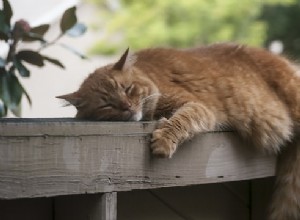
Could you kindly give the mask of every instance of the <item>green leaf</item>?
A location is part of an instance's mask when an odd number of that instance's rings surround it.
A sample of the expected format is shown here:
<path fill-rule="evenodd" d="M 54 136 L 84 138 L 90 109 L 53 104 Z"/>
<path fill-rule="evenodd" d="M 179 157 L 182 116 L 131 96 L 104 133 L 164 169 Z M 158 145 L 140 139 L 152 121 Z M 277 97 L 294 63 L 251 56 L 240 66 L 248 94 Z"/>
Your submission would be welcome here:
<path fill-rule="evenodd" d="M 10 24 L 6 22 L 5 14 L 3 10 L 0 10 L 0 39 L 3 40 L 7 41 L 10 35 Z"/>
<path fill-rule="evenodd" d="M 41 67 L 44 66 L 44 60 L 42 55 L 37 52 L 29 50 L 21 50 L 23 51 L 19 51 L 16 56 L 18 58 L 16 59 L 22 60 L 33 65 Z"/>
<path fill-rule="evenodd" d="M 2 102 L 0 98 L 0 117 L 3 117 L 7 115 L 7 107 L 3 102 L 3 100 Z"/>
<path fill-rule="evenodd" d="M 16 57 L 14 60 L 14 64 L 18 71 L 21 76 L 25 77 L 29 77 L 30 75 L 30 71 L 25 67 L 21 61 L 22 60 L 20 60 Z"/>
<path fill-rule="evenodd" d="M 15 74 L 13 69 L 12 68 L 9 72 L 2 68 L 1 70 L 0 68 L 0 99 L 2 100 L 5 109 L 5 107 L 12 111 L 16 116 L 20 116 L 21 104 L 21 99 L 23 94 L 25 95 L 30 105 L 32 104 L 31 100 L 27 92 L 21 84 Z"/>
<path fill-rule="evenodd" d="M 67 35 L 71 37 L 78 37 L 82 35 L 86 32 L 87 28 L 86 25 L 85 25 L 82 23 L 78 23 L 75 25 L 70 29 L 66 32 Z"/>
<path fill-rule="evenodd" d="M 1 85 L 0 90 L 0 97 L 5 105 L 16 115 L 18 116 L 19 111 L 18 111 L 22 96 L 23 92 L 23 88 L 20 83 L 18 79 L 14 74 L 10 72 L 6 72 L 6 74 L 1 74 L 0 81 Z"/>
<path fill-rule="evenodd" d="M 5 67 L 6 61 L 2 58 L 0 56 L 0 68 L 3 67 Z"/>
<path fill-rule="evenodd" d="M 5 68 L 0 67 L 0 76 L 3 75 L 7 74 L 7 72 Z M 0 84 L 0 86 L 1 86 L 1 85 Z"/>
<path fill-rule="evenodd" d="M 75 6 L 66 10 L 63 15 L 60 24 L 60 28 L 62 32 L 63 33 L 64 33 L 71 28 L 77 23 L 76 11 L 76 7 Z"/>
<path fill-rule="evenodd" d="M 28 42 L 34 41 L 38 40 L 44 43 L 46 43 L 46 42 L 43 38 L 44 34 L 49 30 L 50 25 L 48 24 L 43 24 L 45 25 L 36 26 L 38 27 L 31 28 L 30 32 L 26 33 L 25 34 L 22 39 L 23 41 Z"/>
<path fill-rule="evenodd" d="M 5 22 L 10 28 L 10 22 L 13 14 L 12 9 L 8 0 L 3 0 L 3 9 L 5 18 Z"/>
<path fill-rule="evenodd" d="M 47 42 L 43 37 L 43 36 L 33 33 L 29 32 L 28 33 L 24 33 L 23 37 L 22 38 L 23 42 L 27 42 L 40 41 L 42 43 L 47 43 Z"/>
<path fill-rule="evenodd" d="M 65 67 L 64 66 L 59 60 L 45 56 L 43 56 L 44 60 L 45 60 L 51 63 L 60 67 L 64 69 Z"/>
<path fill-rule="evenodd" d="M 87 59 L 87 57 L 85 55 L 73 48 L 68 45 L 61 43 L 59 45 L 64 48 L 68 50 L 78 56 L 82 59 Z"/>
<path fill-rule="evenodd" d="M 20 117 L 21 117 L 21 108 L 22 110 L 21 106 L 21 102 L 15 107 L 10 109 L 15 116 Z"/>
<path fill-rule="evenodd" d="M 0 97 L 4 104 L 4 105 L 8 106 L 10 102 L 11 98 L 10 99 L 10 94 L 8 84 L 9 86 L 8 82 L 9 72 L 7 72 L 4 68 L 0 68 Z"/>
<path fill-rule="evenodd" d="M 15 75 L 11 74 L 8 77 L 8 82 L 7 80 L 10 96 L 10 100 L 11 102 L 10 109 L 15 108 L 19 105 L 22 97 L 23 90 L 18 79 Z"/>
<path fill-rule="evenodd" d="M 0 40 L 8 41 L 8 39 L 9 37 L 4 33 L 0 31 Z"/>
<path fill-rule="evenodd" d="M 36 27 L 31 28 L 30 32 L 33 33 L 37 34 L 41 36 L 45 36 L 44 35 L 49 29 L 50 25 L 48 24 L 44 24 Z"/>

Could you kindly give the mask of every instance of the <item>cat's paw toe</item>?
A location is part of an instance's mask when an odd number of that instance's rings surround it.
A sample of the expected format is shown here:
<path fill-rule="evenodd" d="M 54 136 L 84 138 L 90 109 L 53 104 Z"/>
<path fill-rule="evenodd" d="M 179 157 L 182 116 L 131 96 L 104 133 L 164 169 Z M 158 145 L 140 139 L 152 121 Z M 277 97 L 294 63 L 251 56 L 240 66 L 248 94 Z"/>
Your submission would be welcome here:
<path fill-rule="evenodd" d="M 158 123 L 157 128 L 160 129 L 164 127 L 166 127 L 164 126 L 168 123 L 168 119 L 164 117 L 160 118 L 162 119 L 159 119 Z"/>
<path fill-rule="evenodd" d="M 164 134 L 163 129 L 156 129 L 153 133 L 152 139 L 151 142 L 151 146 L 152 154 L 158 157 L 167 158 L 171 158 L 176 149 L 176 144 L 172 142 L 172 140 L 164 136 Z"/>

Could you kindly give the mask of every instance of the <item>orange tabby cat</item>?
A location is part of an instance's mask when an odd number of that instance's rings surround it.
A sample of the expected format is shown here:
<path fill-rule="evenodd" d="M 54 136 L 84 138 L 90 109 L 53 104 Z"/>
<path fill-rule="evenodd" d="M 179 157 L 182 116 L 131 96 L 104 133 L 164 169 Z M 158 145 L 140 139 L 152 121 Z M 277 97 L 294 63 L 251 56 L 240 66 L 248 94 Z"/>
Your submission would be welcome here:
<path fill-rule="evenodd" d="M 295 132 L 300 120 L 300 80 L 296 67 L 290 62 L 284 58 L 260 49 L 228 43 L 229 44 L 219 44 L 186 50 L 179 50 L 162 48 L 141 50 L 133 55 L 128 55 L 128 49 L 123 55 L 118 62 L 99 68 L 84 81 L 77 92 L 57 97 L 66 100 L 76 107 L 78 111 L 76 117 L 82 119 L 133 121 L 161 119 L 159 127 L 153 132 L 151 147 L 153 154 L 162 157 L 172 157 L 179 144 L 197 133 L 211 131 L 223 125 L 230 126 L 239 132 L 241 136 L 252 140 L 257 147 L 267 152 L 276 153 L 283 152 L 279 161 L 277 187 L 271 206 L 269 220 L 300 220 L 300 147 L 294 137 Z"/>

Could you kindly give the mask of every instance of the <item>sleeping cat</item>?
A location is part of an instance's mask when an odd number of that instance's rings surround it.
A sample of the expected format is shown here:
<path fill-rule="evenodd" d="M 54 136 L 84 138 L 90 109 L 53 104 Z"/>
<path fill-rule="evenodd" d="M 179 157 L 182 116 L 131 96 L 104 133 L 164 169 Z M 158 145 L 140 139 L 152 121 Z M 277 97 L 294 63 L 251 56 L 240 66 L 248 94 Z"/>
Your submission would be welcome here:
<path fill-rule="evenodd" d="M 224 43 L 185 50 L 181 50 L 162 48 L 146 49 L 129 56 L 128 49 L 117 62 L 100 68 L 88 76 L 82 84 L 78 91 L 58 97 L 66 100 L 77 108 L 77 118 L 96 120 L 131 121 L 150 120 L 160 119 L 158 128 L 153 132 L 151 143 L 152 153 L 157 156 L 171 158 L 179 144 L 198 133 L 212 131 L 218 127 L 229 126 L 233 128 L 243 137 L 252 140 L 254 145 L 266 152 L 280 153 L 278 169 L 277 187 L 271 206 L 269 220 L 300 220 L 300 146 L 294 137 L 300 121 L 300 83 L 299 72 L 294 64 L 282 57 L 272 54 L 266 50 L 229 43 Z"/>

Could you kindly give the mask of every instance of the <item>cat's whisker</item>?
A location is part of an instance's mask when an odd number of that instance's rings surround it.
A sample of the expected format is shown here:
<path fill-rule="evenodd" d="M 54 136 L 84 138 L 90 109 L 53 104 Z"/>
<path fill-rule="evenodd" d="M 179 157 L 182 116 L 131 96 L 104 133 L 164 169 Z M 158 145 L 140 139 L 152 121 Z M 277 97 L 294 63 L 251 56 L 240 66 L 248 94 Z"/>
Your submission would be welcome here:
<path fill-rule="evenodd" d="M 161 96 L 161 94 L 159 93 L 155 93 L 153 94 L 152 94 L 142 99 L 141 98 L 141 103 L 144 104 L 146 100 L 147 101 L 149 99 L 159 96 Z"/>

